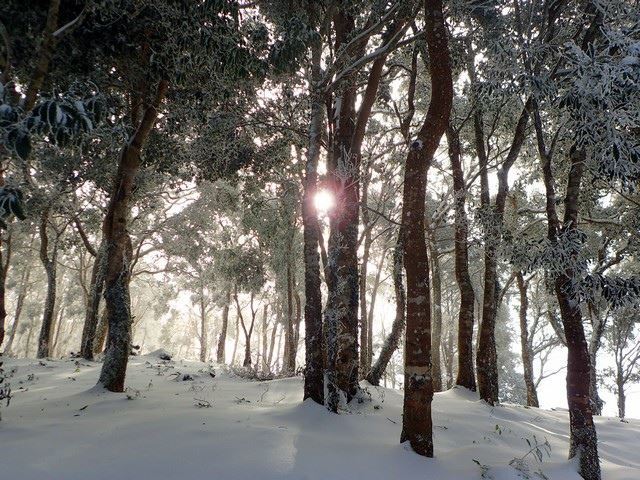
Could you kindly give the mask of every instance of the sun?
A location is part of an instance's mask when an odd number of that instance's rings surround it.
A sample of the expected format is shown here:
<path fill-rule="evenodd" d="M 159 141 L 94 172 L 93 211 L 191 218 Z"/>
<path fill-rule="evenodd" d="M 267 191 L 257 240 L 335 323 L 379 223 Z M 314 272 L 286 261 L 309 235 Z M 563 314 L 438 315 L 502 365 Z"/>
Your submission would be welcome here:
<path fill-rule="evenodd" d="M 334 194 L 327 190 L 319 190 L 314 197 L 314 205 L 316 209 L 319 214 L 326 214 L 335 207 L 335 199 Z"/>

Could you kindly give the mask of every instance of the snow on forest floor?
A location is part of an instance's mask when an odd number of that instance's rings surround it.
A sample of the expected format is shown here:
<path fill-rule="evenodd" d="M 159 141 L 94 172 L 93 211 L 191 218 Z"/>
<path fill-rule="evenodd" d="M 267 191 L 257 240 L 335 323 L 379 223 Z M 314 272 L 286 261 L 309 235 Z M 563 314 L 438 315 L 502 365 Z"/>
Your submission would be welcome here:
<path fill-rule="evenodd" d="M 126 394 L 107 393 L 94 387 L 101 364 L 70 359 L 53 361 L 7 360 L 5 366 L 16 371 L 11 381 L 14 397 L 9 408 L 3 407 L 0 425 L 0 479 L 40 480 L 203 479 L 229 480 L 288 479 L 354 480 L 399 479 L 452 480 L 488 478 L 507 480 L 526 478 L 579 479 L 574 466 L 566 460 L 568 437 L 567 412 L 511 406 L 488 407 L 469 392 L 457 388 L 434 396 L 434 421 L 435 459 L 424 459 L 398 443 L 401 425 L 402 396 L 400 392 L 367 386 L 371 399 L 351 407 L 351 412 L 337 416 L 310 402 L 302 402 L 302 379 L 296 378 L 259 382 L 242 379 L 215 365 L 216 378 L 212 378 L 207 364 L 183 361 L 163 362 L 155 355 L 130 358 Z M 622 423 L 612 418 L 599 418 L 597 424 L 604 480 L 636 480 L 640 478 L 640 419 Z M 527 439 L 534 445 L 534 436 L 541 443 L 548 440 L 552 451 L 539 462 L 533 452 L 525 457 L 518 471 L 510 462 L 530 450 Z"/>

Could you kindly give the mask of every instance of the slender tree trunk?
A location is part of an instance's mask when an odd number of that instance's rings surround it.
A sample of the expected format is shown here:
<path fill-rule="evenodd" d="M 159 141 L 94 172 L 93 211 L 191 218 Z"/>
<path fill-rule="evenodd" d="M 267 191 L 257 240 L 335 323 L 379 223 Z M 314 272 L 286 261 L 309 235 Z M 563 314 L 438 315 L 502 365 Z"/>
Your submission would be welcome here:
<path fill-rule="evenodd" d="M 295 346 L 294 309 L 294 284 L 291 261 L 289 259 L 286 270 L 287 292 L 287 319 L 285 333 L 284 356 L 283 362 L 284 368 L 284 373 L 291 375 L 295 372 L 295 358 L 296 350 Z"/>
<path fill-rule="evenodd" d="M 433 320 L 431 344 L 432 360 L 432 368 L 433 386 L 434 392 L 438 392 L 442 391 L 441 347 L 442 339 L 442 289 L 441 280 L 440 261 L 438 255 L 438 249 L 432 244 L 431 257 L 432 274 L 431 278 L 432 296 L 432 316 Z"/>
<path fill-rule="evenodd" d="M 47 288 L 42 323 L 38 343 L 37 359 L 51 356 L 51 350 L 56 294 L 57 254 L 57 238 L 50 257 L 49 252 L 49 237 L 47 232 L 49 219 L 49 210 L 47 207 L 41 216 L 40 231 L 40 258 L 46 272 L 47 284 Z"/>
<path fill-rule="evenodd" d="M 236 317 L 235 329 L 235 333 L 234 344 L 232 354 L 231 365 L 235 365 L 235 362 L 237 350 L 239 339 L 239 325 L 240 321 L 239 319 L 240 313 L 238 310 Z"/>
<path fill-rule="evenodd" d="M 14 319 L 5 348 L 5 352 L 7 355 L 11 355 L 12 347 L 18 328 L 24 306 L 24 304 L 27 294 L 32 267 L 31 261 L 29 261 L 22 272 L 15 309 Z"/>
<path fill-rule="evenodd" d="M 3 242 L 4 232 L 0 232 L 0 347 L 2 346 L 5 336 L 5 324 L 7 315 L 5 302 L 6 292 L 6 281 L 11 259 L 11 233 L 8 234 L 5 241 Z M 3 243 L 6 245 L 6 252 L 2 252 Z"/>
<path fill-rule="evenodd" d="M 269 350 L 267 362 L 268 362 L 269 371 L 271 372 L 272 370 L 272 366 L 273 356 L 275 349 L 275 343 L 277 332 L 278 323 L 277 318 L 272 329 L 271 333 Z"/>
<path fill-rule="evenodd" d="M 604 403 L 600 397 L 598 390 L 597 367 L 597 355 L 601 345 L 602 336 L 604 332 L 606 324 L 605 320 L 601 318 L 599 309 L 592 305 L 587 306 L 591 316 L 592 331 L 589 346 L 589 352 L 591 365 L 590 372 L 590 395 L 592 403 L 593 415 L 601 415 Z"/>
<path fill-rule="evenodd" d="M 475 392 L 476 388 L 473 359 L 473 339 L 475 295 L 469 271 L 468 244 L 468 224 L 465 206 L 467 193 L 461 159 L 461 150 L 458 132 L 450 127 L 447 133 L 449 148 L 449 154 L 453 176 L 453 181 L 455 200 L 455 251 L 454 255 L 456 280 L 460 294 L 460 303 L 458 321 L 458 370 L 455 384 Z"/>
<path fill-rule="evenodd" d="M 418 454 L 429 457 L 433 456 L 431 405 L 433 394 L 433 385 L 431 373 L 431 324 L 429 274 L 429 261 L 425 237 L 425 204 L 427 173 L 437 148 L 449 122 L 453 93 L 451 66 L 448 43 L 448 34 L 445 27 L 442 0 L 425 0 L 425 31 L 428 50 L 431 82 L 431 100 L 425 121 L 410 149 L 406 162 L 404 181 L 402 223 L 405 230 L 404 263 L 407 279 L 406 341 L 405 352 L 405 390 L 401 441 L 409 441 L 412 449 Z"/>
<path fill-rule="evenodd" d="M 624 386 L 624 381 L 621 374 L 619 372 L 617 380 L 617 395 L 618 417 L 622 420 L 624 420 L 626 412 L 626 398 Z"/>
<path fill-rule="evenodd" d="M 103 237 L 107 247 L 107 261 L 104 292 L 109 327 L 106 352 L 99 383 L 107 389 L 114 392 L 123 392 L 131 339 L 131 310 L 129 290 L 130 270 L 132 255 L 131 239 L 127 230 L 128 218 L 130 214 L 130 201 L 135 179 L 139 169 L 141 152 L 157 119 L 158 111 L 168 89 L 168 82 L 162 79 L 158 85 L 152 103 L 146 106 L 144 113 L 135 132 L 122 150 L 113 190 L 103 225 Z"/>
<path fill-rule="evenodd" d="M 87 360 L 93 360 L 94 356 L 94 346 L 98 324 L 101 298 L 103 292 L 106 269 L 106 243 L 102 241 L 96 255 L 92 269 L 89 292 L 85 313 L 85 318 L 82 335 L 80 355 Z"/>
<path fill-rule="evenodd" d="M 225 364 L 225 349 L 228 326 L 229 310 L 231 291 L 227 289 L 226 295 L 226 299 L 222 314 L 222 324 L 217 347 L 217 355 L 216 359 L 217 363 L 221 364 Z"/>
<path fill-rule="evenodd" d="M 596 429 L 593 420 L 592 406 L 589 388 L 590 370 L 590 358 L 582 321 L 582 315 L 573 285 L 576 272 L 569 265 L 566 271 L 555 278 L 555 291 L 559 306 L 568 353 L 567 366 L 567 397 L 570 421 L 570 441 L 569 458 L 578 457 L 579 471 L 585 480 L 601 480 L 601 474 L 598 454 Z M 567 190 L 564 202 L 565 208 L 564 219 L 561 224 L 556 211 L 556 195 L 551 160 L 542 139 L 542 122 L 537 108 L 534 112 L 539 152 L 542 159 L 542 165 L 546 194 L 546 208 L 548 223 L 548 238 L 554 244 L 562 240 L 559 236 L 577 233 L 578 203 L 585 158 L 584 151 L 572 151 L 570 155 L 571 163 L 567 185 Z"/>
<path fill-rule="evenodd" d="M 393 279 L 396 307 L 396 312 L 394 321 L 392 325 L 391 331 L 384 343 L 379 356 L 371 370 L 366 377 L 366 380 L 373 385 L 379 385 L 380 379 L 385 372 L 388 364 L 399 345 L 401 340 L 405 325 L 405 317 L 406 297 L 403 279 L 403 261 L 404 251 L 402 227 L 400 227 L 396 244 L 393 255 Z"/>
<path fill-rule="evenodd" d="M 93 344 L 93 353 L 94 357 L 104 351 L 105 343 L 107 337 L 108 329 L 108 322 L 107 309 L 103 306 L 98 320 L 98 324 L 96 328 L 96 332 Z"/>
<path fill-rule="evenodd" d="M 200 362 L 207 362 L 208 333 L 208 324 L 206 316 L 206 310 L 203 297 L 204 293 L 202 288 L 199 305 L 200 315 Z"/>
<path fill-rule="evenodd" d="M 529 333 L 527 318 L 528 308 L 528 282 L 525 281 L 522 272 L 517 272 L 516 277 L 520 299 L 519 315 L 520 325 L 520 334 L 522 357 L 524 372 L 524 379 L 527 391 L 527 406 L 539 407 L 537 392 L 534 378 L 533 365 L 533 350 Z"/>
<path fill-rule="evenodd" d="M 368 201 L 368 187 L 371 175 L 371 165 L 366 164 L 363 181 L 362 190 L 362 196 L 360 204 L 361 217 L 364 230 L 363 251 L 361 262 L 359 291 L 360 309 L 360 372 L 363 375 L 370 371 L 371 367 L 372 353 L 369 348 L 369 318 L 367 312 L 367 285 L 368 265 L 372 241 L 369 210 L 367 205 Z"/>
<path fill-rule="evenodd" d="M 266 302 L 263 307 L 262 321 L 261 330 L 262 349 L 261 350 L 261 364 L 262 372 L 265 373 L 269 371 L 269 367 L 267 359 L 268 353 L 268 338 L 267 333 L 268 323 L 267 321 L 268 305 Z"/>

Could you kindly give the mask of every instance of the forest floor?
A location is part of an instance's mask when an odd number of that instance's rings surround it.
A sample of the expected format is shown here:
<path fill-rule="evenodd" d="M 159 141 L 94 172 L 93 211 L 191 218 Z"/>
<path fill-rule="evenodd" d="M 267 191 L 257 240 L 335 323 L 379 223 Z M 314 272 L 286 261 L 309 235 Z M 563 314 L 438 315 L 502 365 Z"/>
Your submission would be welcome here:
<path fill-rule="evenodd" d="M 368 386 L 361 402 L 350 406 L 350 411 L 338 416 L 317 405 L 301 401 L 302 379 L 296 378 L 260 382 L 241 379 L 222 367 L 213 366 L 215 377 L 210 376 L 211 367 L 200 362 L 162 361 L 155 354 L 130 358 L 127 393 L 111 394 L 94 387 L 101 364 L 79 360 L 7 360 L 5 366 L 15 370 L 11 383 L 14 394 L 10 407 L 3 407 L 0 425 L 0 479 L 41 480 L 116 480 L 143 479 L 226 480 L 293 479 L 352 480 L 401 479 L 456 480 L 488 478 L 496 480 L 535 479 L 579 480 L 574 464 L 566 460 L 568 448 L 568 412 L 552 411 L 508 405 L 491 408 L 467 391 L 456 389 L 435 395 L 433 419 L 434 423 L 435 459 L 421 458 L 399 442 L 403 396 L 396 391 Z M 604 480 L 638 480 L 640 476 L 640 419 L 622 423 L 613 418 L 598 418 L 597 423 Z M 550 456 L 541 445 L 538 460 L 535 445 L 548 441 Z"/>

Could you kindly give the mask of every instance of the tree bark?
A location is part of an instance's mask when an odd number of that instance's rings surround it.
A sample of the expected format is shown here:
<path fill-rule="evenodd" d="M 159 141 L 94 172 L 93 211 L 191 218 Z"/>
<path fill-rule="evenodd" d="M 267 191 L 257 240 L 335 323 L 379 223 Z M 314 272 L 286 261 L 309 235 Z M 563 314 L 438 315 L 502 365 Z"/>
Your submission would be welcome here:
<path fill-rule="evenodd" d="M 94 357 L 99 354 L 104 352 L 105 343 L 108 331 L 108 321 L 107 310 L 105 306 L 103 306 L 98 320 L 98 324 L 96 328 L 96 332 L 93 344 L 93 355 Z"/>
<path fill-rule="evenodd" d="M 49 248 L 48 224 L 50 211 L 47 207 L 42 214 L 40 226 L 40 258 L 45 270 L 47 281 L 47 288 L 42 323 L 38 343 L 37 358 L 45 358 L 51 355 L 51 348 L 54 318 L 54 313 L 56 297 L 57 252 L 57 238 L 50 257 L 48 250 Z"/>
<path fill-rule="evenodd" d="M 579 471 L 585 480 L 601 480 L 601 474 L 598 454 L 596 429 L 594 424 L 589 387 L 590 371 L 590 358 L 582 321 L 582 315 L 573 285 L 573 278 L 576 273 L 569 265 L 566 271 L 556 277 L 554 287 L 559 306 L 568 353 L 567 366 L 567 397 L 570 421 L 570 441 L 569 458 L 578 457 Z M 584 151 L 572 149 L 570 156 L 571 163 L 564 202 L 565 210 L 563 222 L 559 220 L 556 209 L 556 198 L 551 159 L 542 139 L 542 124 L 537 108 L 534 114 L 539 153 L 541 157 L 546 196 L 546 210 L 548 222 L 548 237 L 552 244 L 559 242 L 559 235 L 577 231 L 579 199 L 585 156 Z"/>
<path fill-rule="evenodd" d="M 103 292 L 106 269 L 106 243 L 102 241 L 94 259 L 91 276 L 89 294 L 87 301 L 85 313 L 85 318 L 82 335 L 80 355 L 87 360 L 94 360 L 94 346 L 98 324 L 101 297 Z"/>
<path fill-rule="evenodd" d="M 200 353 L 199 357 L 201 362 L 206 362 L 208 354 L 207 350 L 208 348 L 208 327 L 207 316 L 204 298 L 204 288 L 200 288 L 199 314 L 200 312 L 200 332 L 199 336 L 200 344 Z"/>
<path fill-rule="evenodd" d="M 30 259 L 22 272 L 15 309 L 14 319 L 5 348 L 5 355 L 12 355 L 12 346 L 17 332 L 28 290 L 30 275 L 31 275 L 32 265 Z"/>
<path fill-rule="evenodd" d="M 529 335 L 529 330 L 527 318 L 528 310 L 528 281 L 525 280 L 521 271 L 516 272 L 516 278 L 519 292 L 520 302 L 519 312 L 520 330 L 521 353 L 524 371 L 524 379 L 527 391 L 527 405 L 533 407 L 539 407 L 539 403 L 537 393 L 534 377 L 533 364 L 533 353 L 532 340 Z"/>
<path fill-rule="evenodd" d="M 366 380 L 373 385 L 379 385 L 381 379 L 395 351 L 398 347 L 405 327 L 405 320 L 406 296 L 403 279 L 403 263 L 404 251 L 402 227 L 400 227 L 393 255 L 393 279 L 396 307 L 395 317 L 391 331 L 385 340 L 379 356 L 371 370 L 366 376 Z"/>
<path fill-rule="evenodd" d="M 284 355 L 283 364 L 284 366 L 284 374 L 292 375 L 295 371 L 295 357 L 296 353 L 295 342 L 294 315 L 294 284 L 291 261 L 289 259 L 286 270 L 287 294 L 287 320 L 285 332 Z"/>
<path fill-rule="evenodd" d="M 455 236 L 454 255 L 456 280 L 460 294 L 460 303 L 458 319 L 458 370 L 455 384 L 475 392 L 476 388 L 473 359 L 473 338 L 475 294 L 469 271 L 468 244 L 468 223 L 465 206 L 467 192 L 461 160 L 461 149 L 458 131 L 450 127 L 447 132 L 448 145 L 452 171 L 455 200 Z"/>
<path fill-rule="evenodd" d="M 452 77 L 447 34 L 441 0 L 425 0 L 425 32 L 430 63 L 429 67 L 431 79 L 431 99 L 425 121 L 410 149 L 406 162 L 403 196 L 402 223 L 405 230 L 404 263 L 407 279 L 407 296 L 404 399 L 401 441 L 409 441 L 412 449 L 418 454 L 429 457 L 433 456 L 431 405 L 433 394 L 433 386 L 431 374 L 431 324 L 429 274 L 429 261 L 425 237 L 425 204 L 427 173 L 437 148 L 449 122 L 453 95 Z"/>
<path fill-rule="evenodd" d="M 6 292 L 6 281 L 11 259 L 11 248 L 12 244 L 11 239 L 11 234 L 8 234 L 6 241 L 4 243 L 6 246 L 6 251 L 3 256 L 2 248 L 3 246 L 3 239 L 4 233 L 0 232 L 0 347 L 2 346 L 5 336 L 5 324 L 7 315 L 5 302 Z M 8 351 L 8 347 L 4 349 Z"/>
<path fill-rule="evenodd" d="M 217 363 L 221 364 L 225 364 L 225 349 L 228 326 L 229 310 L 231 291 L 227 289 L 226 295 L 226 299 L 222 314 L 222 324 L 217 346 L 217 354 L 216 359 Z"/>
<path fill-rule="evenodd" d="M 361 149 L 367 125 L 376 97 L 387 55 L 383 53 L 372 64 L 360 107 L 356 114 L 356 101 L 358 85 L 358 77 L 355 72 L 346 75 L 339 88 L 332 117 L 335 129 L 328 171 L 328 175 L 335 200 L 335 206 L 330 213 L 330 232 L 328 246 L 328 273 L 326 281 L 328 288 L 328 298 L 325 312 L 327 343 L 327 408 L 336 413 L 341 401 L 349 402 L 357 394 L 359 361 L 358 348 L 358 308 L 359 304 L 358 239 Z M 349 8 L 339 8 L 334 16 L 335 36 L 335 52 L 350 41 L 355 28 L 355 20 Z M 390 42 L 407 24 L 408 18 L 398 18 L 388 28 L 386 41 Z M 363 56 L 366 42 L 354 54 Z"/>
<path fill-rule="evenodd" d="M 367 207 L 368 199 L 368 189 L 371 173 L 371 165 L 366 165 L 365 170 L 362 188 L 362 196 L 360 206 L 362 222 L 364 230 L 363 249 L 363 253 L 361 262 L 359 291 L 360 309 L 360 371 L 363 375 L 370 370 L 371 366 L 372 353 L 369 349 L 369 318 L 367 312 L 367 298 L 366 300 L 368 267 L 369 258 L 372 241 L 369 211 Z"/>
<path fill-rule="evenodd" d="M 104 292 L 109 327 L 105 357 L 99 381 L 108 391 L 123 392 L 131 339 L 131 310 L 129 290 L 130 266 L 132 255 L 131 239 L 127 230 L 131 196 L 136 176 L 139 170 L 141 152 L 156 121 L 160 106 L 167 92 L 168 84 L 167 80 L 161 80 L 158 85 L 152 102 L 146 106 L 141 120 L 134 133 L 122 150 L 114 184 L 114 188 L 103 224 L 103 237 L 107 247 L 107 261 Z"/>
<path fill-rule="evenodd" d="M 431 261 L 432 273 L 431 277 L 432 297 L 432 319 L 433 319 L 431 340 L 433 391 L 438 392 L 443 390 L 442 381 L 441 354 L 442 332 L 442 291 L 440 261 L 438 255 L 439 253 L 435 245 L 432 245 L 431 254 Z"/>

